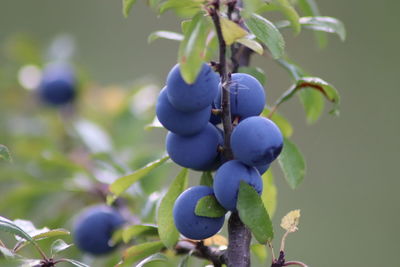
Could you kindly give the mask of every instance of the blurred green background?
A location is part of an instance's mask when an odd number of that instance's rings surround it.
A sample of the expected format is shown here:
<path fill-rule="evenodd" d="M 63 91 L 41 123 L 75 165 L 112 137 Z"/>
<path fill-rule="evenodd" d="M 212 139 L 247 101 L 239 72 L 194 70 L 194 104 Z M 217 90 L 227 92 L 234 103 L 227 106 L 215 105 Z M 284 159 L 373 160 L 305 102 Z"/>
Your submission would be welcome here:
<path fill-rule="evenodd" d="M 312 266 L 324 267 L 345 266 L 396 266 L 400 235 L 398 228 L 400 198 L 398 192 L 400 181 L 397 169 L 400 146 L 400 122 L 397 109 L 400 95 L 398 81 L 400 56 L 399 11 L 400 3 L 392 0 L 338 1 L 318 0 L 322 14 L 337 17 L 345 23 L 348 34 L 346 42 L 342 44 L 336 36 L 330 35 L 328 47 L 323 50 L 317 49 L 311 32 L 305 31 L 298 37 L 293 37 L 291 31 L 284 31 L 289 55 L 315 76 L 319 76 L 335 85 L 342 97 L 341 116 L 337 118 L 325 115 L 315 125 L 307 126 L 301 105 L 295 99 L 283 105 L 280 111 L 289 118 L 295 128 L 294 139 L 306 157 L 308 168 L 305 180 L 298 190 L 292 191 L 279 173 L 275 171 L 278 188 L 278 207 L 274 222 L 277 227 L 281 217 L 290 210 L 300 208 L 302 212 L 299 232 L 290 236 L 287 245 L 288 258 L 301 260 Z M 161 40 L 149 45 L 146 40 L 149 33 L 158 29 L 179 31 L 179 21 L 172 12 L 158 17 L 140 0 L 127 20 L 121 14 L 121 1 L 97 0 L 38 0 L 34 1 L 12 0 L 2 0 L 0 4 L 0 44 L 4 50 L 6 39 L 16 33 L 27 33 L 43 48 L 59 33 L 68 33 L 76 39 L 77 53 L 73 61 L 85 69 L 85 75 L 105 86 L 130 83 L 147 76 L 160 88 L 170 68 L 176 63 L 177 43 Z M 262 67 L 267 74 L 267 101 L 270 105 L 291 83 L 285 71 L 268 59 L 256 58 L 253 64 Z M 161 152 L 164 132 L 158 131 L 146 138 L 147 132 L 136 131 L 132 138 L 158 141 L 160 145 L 151 144 Z M 15 144 L 7 144 L 12 148 Z"/>

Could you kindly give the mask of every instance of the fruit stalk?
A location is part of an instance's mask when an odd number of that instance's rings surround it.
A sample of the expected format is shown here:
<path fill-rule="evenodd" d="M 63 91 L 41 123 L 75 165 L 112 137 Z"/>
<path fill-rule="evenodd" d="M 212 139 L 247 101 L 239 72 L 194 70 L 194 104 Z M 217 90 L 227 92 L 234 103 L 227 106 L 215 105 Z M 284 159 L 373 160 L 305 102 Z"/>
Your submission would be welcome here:
<path fill-rule="evenodd" d="M 221 77 L 222 103 L 222 119 L 224 130 L 224 155 L 227 160 L 233 159 L 233 155 L 230 144 L 230 139 L 232 131 L 232 122 L 230 108 L 230 93 L 229 89 L 230 85 L 230 74 L 228 73 L 226 59 L 226 44 L 223 38 L 219 15 L 218 13 L 219 9 L 220 1 L 216 0 L 213 4 L 214 8 L 209 10 L 209 13 L 214 23 L 219 42 L 219 63 L 218 70 Z M 232 213 L 228 223 L 229 243 L 227 251 L 225 255 L 225 261 L 229 267 L 246 267 L 250 266 L 250 252 L 251 232 L 243 223 L 236 212 Z M 232 56 L 234 66 L 233 70 L 235 73 L 238 69 L 239 65 L 245 66 L 249 64 L 251 54 L 243 50 L 243 46 L 235 49 L 231 52 L 235 52 Z M 236 7 L 242 4 L 240 0 L 235 0 L 228 3 L 229 14 L 229 18 L 232 18 L 233 11 L 235 12 L 237 20 L 240 20 L 240 15 L 239 11 Z"/>

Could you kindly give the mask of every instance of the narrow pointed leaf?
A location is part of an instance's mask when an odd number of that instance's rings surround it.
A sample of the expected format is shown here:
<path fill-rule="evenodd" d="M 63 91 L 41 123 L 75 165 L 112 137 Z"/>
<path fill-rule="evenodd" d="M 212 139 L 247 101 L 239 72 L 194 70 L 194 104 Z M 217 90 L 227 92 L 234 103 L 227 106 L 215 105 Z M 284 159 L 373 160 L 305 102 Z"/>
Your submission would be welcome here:
<path fill-rule="evenodd" d="M 306 16 L 319 16 L 321 15 L 315 0 L 298 0 L 298 4 L 301 10 L 304 14 Z M 326 47 L 327 43 L 327 36 L 325 32 L 317 31 L 319 32 L 315 32 L 315 38 L 320 48 Z"/>
<path fill-rule="evenodd" d="M 204 0 L 167 0 L 160 5 L 160 10 L 159 8 L 160 15 L 168 10 L 172 10 L 177 14 L 180 16 L 187 17 L 192 17 L 201 10 Z"/>
<path fill-rule="evenodd" d="M 33 238 L 21 228 L 18 226 L 13 222 L 4 217 L 1 217 L 0 215 L 0 231 L 8 232 L 15 235 L 20 237 L 28 241 L 34 242 Z"/>
<path fill-rule="evenodd" d="M 170 248 L 175 245 L 179 238 L 179 233 L 176 228 L 174 223 L 173 216 L 173 208 L 175 201 L 182 192 L 186 189 L 188 181 L 188 171 L 185 167 L 177 176 L 170 186 L 168 191 L 162 200 L 159 207 L 157 216 L 158 230 L 159 235 L 161 240 L 166 247 Z"/>
<path fill-rule="evenodd" d="M 285 102 L 292 98 L 299 90 L 308 88 L 313 89 L 317 91 L 323 95 L 328 100 L 334 104 L 334 105 L 330 113 L 338 116 L 339 112 L 340 97 L 337 91 L 332 85 L 321 79 L 317 77 L 302 77 L 290 88 L 276 101 L 275 105 L 278 106 L 284 102 Z"/>
<path fill-rule="evenodd" d="M 225 215 L 227 211 L 219 204 L 216 198 L 212 195 L 207 195 L 209 196 L 202 197 L 197 203 L 195 209 L 195 214 L 199 216 L 214 218 L 218 218 L 223 216 Z"/>
<path fill-rule="evenodd" d="M 260 41 L 266 45 L 275 59 L 282 57 L 284 53 L 284 47 L 285 45 L 284 40 L 281 34 L 274 24 L 268 20 L 258 15 L 254 14 L 251 17 L 245 20 L 246 24 L 249 29 Z"/>
<path fill-rule="evenodd" d="M 181 74 L 186 83 L 190 84 L 194 83 L 201 69 L 202 63 L 203 65 L 205 54 L 205 46 L 207 38 L 208 32 L 208 23 L 206 19 L 202 13 L 198 13 L 192 20 L 189 25 L 187 30 L 184 34 L 184 38 L 180 45 L 178 55 L 178 60 L 180 64 L 180 68 Z"/>
<path fill-rule="evenodd" d="M 160 241 L 154 241 L 152 242 L 144 243 L 137 245 L 132 246 L 126 249 L 123 253 L 123 260 L 137 261 L 147 257 L 162 250 L 164 248 L 164 244 Z"/>
<path fill-rule="evenodd" d="M 129 15 L 129 13 L 133 6 L 136 2 L 136 0 L 123 0 L 123 13 L 126 19 Z"/>
<path fill-rule="evenodd" d="M 34 235 L 32 238 L 36 241 L 49 238 L 55 237 L 59 236 L 70 235 L 70 232 L 64 229 L 55 229 L 53 230 L 49 230 L 45 232 L 38 234 Z M 29 244 L 29 241 L 24 240 L 20 240 L 16 245 L 15 244 L 14 251 L 17 251 Z"/>
<path fill-rule="evenodd" d="M 295 144 L 288 139 L 284 138 L 284 144 L 283 149 L 279 157 L 278 156 L 278 161 L 283 172 L 285 178 L 288 183 L 292 189 L 298 188 L 296 187 L 303 181 L 306 167 L 304 159 L 301 153 Z"/>
<path fill-rule="evenodd" d="M 151 33 L 148 38 L 148 43 L 151 43 L 156 40 L 160 38 L 165 39 L 178 41 L 182 41 L 184 37 L 183 36 L 182 34 L 174 32 L 168 31 L 157 31 L 152 33 Z"/>
<path fill-rule="evenodd" d="M 297 12 L 290 2 L 288 1 L 290 0 L 275 0 L 274 2 L 277 4 L 280 10 L 286 17 L 290 22 L 290 24 L 293 30 L 296 35 L 300 33 L 301 29 L 301 26 L 299 20 L 300 18 Z"/>
<path fill-rule="evenodd" d="M 113 199 L 118 196 L 129 188 L 132 184 L 136 182 L 152 171 L 154 169 L 158 167 L 168 160 L 170 158 L 166 156 L 158 160 L 152 162 L 148 164 L 142 168 L 129 175 L 120 178 L 110 185 L 110 190 L 114 195 Z"/>
<path fill-rule="evenodd" d="M 318 31 L 321 31 L 329 33 L 336 33 L 343 42 L 346 38 L 346 31 L 344 25 L 341 21 L 337 19 L 332 17 L 322 16 L 317 16 L 313 17 L 304 17 L 300 18 L 300 22 L 303 27 L 306 28 Z"/>
<path fill-rule="evenodd" d="M 277 188 L 274 182 L 274 178 L 271 169 L 270 169 L 262 175 L 263 184 L 263 188 L 264 188 L 262 193 L 261 198 L 271 218 L 272 218 L 275 213 L 277 204 Z"/>
<path fill-rule="evenodd" d="M 264 206 L 261 198 L 252 186 L 251 186 L 245 182 L 241 181 L 239 190 L 237 206 L 239 216 L 242 221 L 251 231 L 258 242 L 262 244 L 265 244 L 273 239 L 273 229 L 272 222 L 268 213 Z"/>
<path fill-rule="evenodd" d="M 262 45 L 255 40 L 247 38 L 242 38 L 238 39 L 235 41 L 249 48 L 258 54 L 262 55 L 264 53 L 264 49 L 263 49 Z"/>

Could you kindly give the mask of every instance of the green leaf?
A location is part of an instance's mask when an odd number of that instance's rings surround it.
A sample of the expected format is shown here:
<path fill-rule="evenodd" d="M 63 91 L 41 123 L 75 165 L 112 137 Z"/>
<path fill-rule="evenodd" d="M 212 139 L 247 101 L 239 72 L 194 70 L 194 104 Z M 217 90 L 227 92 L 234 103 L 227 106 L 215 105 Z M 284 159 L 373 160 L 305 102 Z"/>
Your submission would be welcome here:
<path fill-rule="evenodd" d="M 290 62 L 288 58 L 283 58 L 285 59 L 278 59 L 277 61 L 282 67 L 288 71 L 295 81 L 299 79 L 303 76 L 305 76 L 305 72 L 297 65 L 292 62 Z"/>
<path fill-rule="evenodd" d="M 0 216 L 0 231 L 8 232 L 15 235 L 20 237 L 28 241 L 33 242 L 34 242 L 33 238 L 21 228 L 18 226 L 13 222 L 4 217 Z"/>
<path fill-rule="evenodd" d="M 179 33 L 168 31 L 156 31 L 152 33 L 151 33 L 148 38 L 148 43 L 150 43 L 160 38 L 171 40 L 180 41 L 184 40 L 183 39 L 183 35 Z"/>
<path fill-rule="evenodd" d="M 291 23 L 290 23 L 292 27 L 294 32 L 296 35 L 300 33 L 301 29 L 301 26 L 299 20 L 300 18 L 297 12 L 290 2 L 287 0 L 275 0 L 274 2 L 277 4 L 279 9 L 286 17 Z"/>
<path fill-rule="evenodd" d="M 301 10 L 304 14 L 306 16 L 320 16 L 320 12 L 316 3 L 315 0 L 298 0 L 298 3 Z M 323 32 L 317 31 L 319 32 L 315 32 L 315 37 L 320 48 L 326 47 L 327 43 L 327 37 L 325 32 Z"/>
<path fill-rule="evenodd" d="M 230 45 L 234 43 L 235 41 L 248 35 L 248 32 L 244 29 L 238 24 L 224 17 L 220 16 L 220 21 L 223 38 L 226 44 L 226 45 Z"/>
<path fill-rule="evenodd" d="M 49 230 L 42 233 L 36 234 L 32 236 L 32 239 L 36 241 L 49 238 L 55 237 L 59 236 L 70 235 L 70 232 L 64 229 L 55 229 L 53 230 Z M 28 243 L 29 245 L 29 241 L 21 240 L 14 246 L 14 251 L 17 251 L 21 249 L 27 245 Z"/>
<path fill-rule="evenodd" d="M 115 195 L 107 199 L 108 203 L 112 202 L 122 193 L 128 189 L 131 185 L 139 180 L 149 173 L 154 169 L 161 165 L 169 159 L 169 158 L 170 157 L 166 156 L 158 160 L 152 162 L 148 164 L 142 168 L 129 175 L 122 177 L 118 179 L 110 185 L 110 191 Z"/>
<path fill-rule="evenodd" d="M 225 215 L 227 211 L 221 206 L 217 200 L 214 195 L 207 195 L 209 196 L 202 197 L 197 203 L 195 209 L 195 214 L 198 216 L 208 217 L 213 218 L 217 218 L 221 217 Z"/>
<path fill-rule="evenodd" d="M 344 25 L 341 21 L 337 19 L 332 17 L 322 16 L 316 16 L 312 17 L 304 17 L 300 18 L 300 22 L 303 27 L 309 29 L 330 33 L 336 33 L 343 42 L 346 38 L 346 31 Z"/>
<path fill-rule="evenodd" d="M 136 0 L 123 0 L 123 13 L 126 19 L 129 15 L 129 13 L 131 9 L 136 2 Z"/>
<path fill-rule="evenodd" d="M 122 239 L 124 243 L 128 243 L 129 242 L 134 238 L 141 235 L 152 236 L 158 236 L 158 230 L 156 226 L 152 225 L 148 225 L 142 224 L 144 225 L 134 225 L 124 228 L 122 232 Z"/>
<path fill-rule="evenodd" d="M 264 1 L 260 0 L 243 0 L 243 7 L 242 14 L 241 14 L 243 18 L 247 18 L 252 14 L 256 12 L 259 8 L 263 7 L 264 3 Z"/>
<path fill-rule="evenodd" d="M 257 79 L 262 85 L 265 85 L 266 83 L 266 75 L 264 71 L 260 68 L 256 67 L 239 67 L 238 72 L 243 73 L 245 73 L 251 75 Z"/>
<path fill-rule="evenodd" d="M 316 90 L 324 96 L 328 100 L 335 104 L 330 112 L 330 113 L 338 116 L 339 112 L 340 96 L 334 86 L 321 79 L 317 77 L 302 77 L 301 79 L 297 81 L 297 87 L 298 89 L 305 88 L 310 88 Z"/>
<path fill-rule="evenodd" d="M 178 266 L 179 267 L 187 267 L 188 265 L 189 260 L 192 254 L 193 254 L 193 250 L 191 251 L 187 254 L 188 255 L 183 256 Z"/>
<path fill-rule="evenodd" d="M 264 50 L 261 44 L 255 40 L 246 37 L 238 39 L 235 41 L 249 48 L 255 52 L 261 55 L 264 53 Z"/>
<path fill-rule="evenodd" d="M 243 181 L 241 181 L 239 190 L 237 206 L 239 216 L 242 221 L 251 231 L 258 242 L 262 244 L 269 242 L 273 239 L 273 229 L 272 222 L 266 209 L 261 198 L 252 186 Z"/>
<path fill-rule="evenodd" d="M 142 267 L 146 264 L 150 262 L 159 261 L 164 261 L 164 262 L 168 260 L 168 259 L 164 254 L 160 253 L 157 253 L 150 256 L 139 262 L 136 266 L 137 267 Z"/>
<path fill-rule="evenodd" d="M 283 172 L 285 178 L 288 183 L 292 189 L 298 188 L 296 187 L 303 181 L 306 167 L 304 159 L 302 155 L 298 149 L 296 145 L 289 140 L 284 137 L 284 144 L 283 149 L 279 157 L 278 156 L 278 161 Z"/>
<path fill-rule="evenodd" d="M 282 36 L 278 29 L 268 20 L 258 15 L 254 14 L 251 17 L 245 20 L 247 26 L 252 33 L 263 43 L 268 47 L 272 55 L 275 59 L 282 57 L 284 53 L 284 48 L 285 44 Z"/>
<path fill-rule="evenodd" d="M 161 240 L 166 247 L 170 248 L 175 245 L 179 238 L 179 233 L 176 228 L 174 223 L 173 216 L 173 208 L 175 201 L 182 192 L 186 189 L 188 181 L 188 169 L 184 168 L 177 176 L 170 186 L 168 191 L 161 201 L 158 211 L 157 216 L 158 228 L 158 232 Z"/>
<path fill-rule="evenodd" d="M 3 160 L 10 162 L 12 162 L 11 153 L 10 155 L 9 149 L 5 146 L 0 144 L 0 161 Z"/>
<path fill-rule="evenodd" d="M 204 2 L 204 0 L 168 0 L 161 4 L 159 9 L 160 15 L 168 10 L 173 10 L 177 15 L 185 17 L 192 17 L 201 10 L 201 8 Z"/>
<path fill-rule="evenodd" d="M 60 252 L 65 250 L 74 245 L 72 244 L 68 244 L 64 241 L 60 239 L 58 239 L 53 242 L 51 246 L 51 255 L 53 256 Z"/>
<path fill-rule="evenodd" d="M 299 97 L 302 104 L 305 110 L 306 114 L 306 118 L 308 123 L 311 124 L 317 121 L 321 116 L 323 112 L 325 104 L 323 95 L 318 92 L 319 91 L 314 90 L 311 88 L 305 88 L 299 92 Z"/>
<path fill-rule="evenodd" d="M 332 85 L 321 79 L 317 77 L 302 77 L 290 88 L 276 101 L 275 106 L 278 106 L 283 103 L 287 101 L 293 97 L 295 93 L 302 89 L 310 88 L 315 90 L 321 93 L 328 100 L 335 104 L 330 112 L 330 113 L 335 115 L 339 115 L 339 109 L 340 97 L 336 89 Z"/>
<path fill-rule="evenodd" d="M 255 255 L 260 262 L 263 263 L 267 260 L 268 255 L 267 250 L 265 245 L 261 244 L 252 244 L 250 247 L 251 252 Z"/>
<path fill-rule="evenodd" d="M 293 128 L 290 122 L 284 117 L 275 111 L 271 117 L 270 119 L 278 126 L 282 133 L 284 137 L 288 137 L 292 136 L 293 132 Z M 262 116 L 267 117 L 269 117 L 269 115 L 271 112 L 272 111 L 268 108 L 265 108 L 263 111 Z"/>
<path fill-rule="evenodd" d="M 67 262 L 73 264 L 74 266 L 81 267 L 90 267 L 90 266 L 78 261 L 71 259 L 62 259 L 63 262 Z"/>
<path fill-rule="evenodd" d="M 212 173 L 209 171 L 205 171 L 204 173 L 203 171 L 200 181 L 200 185 L 204 185 L 209 187 L 213 187 L 213 180 Z"/>
<path fill-rule="evenodd" d="M 141 244 L 132 246 L 126 249 L 123 253 L 123 259 L 124 261 L 128 260 L 132 261 L 136 261 L 140 260 L 160 251 L 164 248 L 164 244 L 160 241 L 155 241 L 151 242 L 143 243 Z"/>
<path fill-rule="evenodd" d="M 270 169 L 262 175 L 263 184 L 263 188 L 264 188 L 262 193 L 261 198 L 271 218 L 272 218 L 275 213 L 277 204 L 277 188 L 274 182 L 274 178 L 271 169 Z"/>
<path fill-rule="evenodd" d="M 180 64 L 180 68 L 181 74 L 183 78 L 186 83 L 190 84 L 194 83 L 201 69 L 204 60 L 207 35 L 208 35 L 208 23 L 206 19 L 202 13 L 198 13 L 192 20 L 189 25 L 187 30 L 184 34 L 184 40 L 180 44 L 178 55 L 178 60 Z"/>

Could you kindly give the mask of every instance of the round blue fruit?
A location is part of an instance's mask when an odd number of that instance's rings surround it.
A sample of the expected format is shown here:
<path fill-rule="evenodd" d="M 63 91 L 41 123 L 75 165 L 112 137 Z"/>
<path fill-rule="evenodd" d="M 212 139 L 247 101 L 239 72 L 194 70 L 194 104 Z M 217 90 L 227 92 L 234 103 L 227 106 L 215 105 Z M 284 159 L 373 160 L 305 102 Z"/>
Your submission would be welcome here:
<path fill-rule="evenodd" d="M 232 117 L 232 119 L 238 116 L 241 120 L 251 116 L 257 116 L 262 113 L 266 102 L 266 96 L 263 87 L 259 81 L 251 75 L 242 73 L 236 73 L 232 75 L 231 84 L 229 88 L 230 92 L 230 106 Z M 220 89 L 215 102 L 217 108 L 221 108 L 221 91 Z"/>
<path fill-rule="evenodd" d="M 195 215 L 195 208 L 198 201 L 202 198 L 206 196 L 213 195 L 213 189 L 209 187 L 205 186 L 195 186 L 190 188 L 185 191 L 176 199 L 173 210 L 173 214 L 175 225 L 179 232 L 186 237 L 191 239 L 200 240 L 208 238 L 216 234 L 222 227 L 224 223 L 224 216 L 217 218 L 212 218 Z"/>
<path fill-rule="evenodd" d="M 192 135 L 197 133 L 204 129 L 207 125 L 210 118 L 211 110 L 211 105 L 209 105 L 205 108 L 201 110 L 193 112 L 183 112 L 179 111 L 172 106 L 169 101 L 167 95 L 167 90 L 165 87 L 160 93 L 157 101 L 156 108 L 156 112 L 158 119 L 163 126 L 170 131 L 177 134 L 182 135 Z"/>
<path fill-rule="evenodd" d="M 260 175 L 256 168 L 248 166 L 237 160 L 232 160 L 223 164 L 217 171 L 214 178 L 214 183 L 213 187 L 215 195 L 219 203 L 226 209 L 232 211 L 236 211 L 236 207 L 240 181 L 244 181 L 250 185 L 260 194 L 261 194 L 263 186 L 262 180 Z"/>
<path fill-rule="evenodd" d="M 235 158 L 250 166 L 257 166 L 269 164 L 279 156 L 283 146 L 283 137 L 278 127 L 270 119 L 254 116 L 256 117 L 250 117 L 240 122 L 233 131 L 231 137 L 231 144 L 233 153 Z"/>
<path fill-rule="evenodd" d="M 75 76 L 70 66 L 58 63 L 54 63 L 49 65 L 44 69 L 41 83 L 39 89 L 39 95 L 42 101 L 48 104 L 53 105 L 63 105 L 69 103 L 73 101 L 76 95 L 76 83 Z"/>
<path fill-rule="evenodd" d="M 202 131 L 195 135 L 189 136 L 183 136 L 169 132 L 166 138 L 166 149 L 171 159 L 180 166 L 197 170 L 205 171 L 210 170 L 214 167 L 216 162 L 218 159 L 218 146 L 223 144 L 223 138 L 219 130 L 215 126 L 209 123 Z"/>
<path fill-rule="evenodd" d="M 215 98 L 218 92 L 219 76 L 213 71 L 211 67 L 206 64 L 203 64 L 200 72 L 196 80 L 193 84 L 187 84 L 183 79 L 180 72 L 179 63 L 172 68 L 172 69 L 168 75 L 167 80 L 167 92 L 170 103 L 177 109 L 183 112 L 190 112 L 202 110 L 211 104 Z"/>
<path fill-rule="evenodd" d="M 114 246 L 110 246 L 109 242 L 112 236 L 114 230 L 118 229 L 124 222 L 124 220 L 118 212 L 110 207 L 103 205 L 95 206 L 85 210 L 79 215 L 74 226 L 74 241 L 79 249 L 84 252 L 96 255 L 106 254 L 114 249 Z"/>

